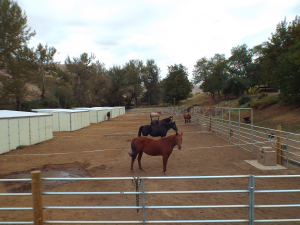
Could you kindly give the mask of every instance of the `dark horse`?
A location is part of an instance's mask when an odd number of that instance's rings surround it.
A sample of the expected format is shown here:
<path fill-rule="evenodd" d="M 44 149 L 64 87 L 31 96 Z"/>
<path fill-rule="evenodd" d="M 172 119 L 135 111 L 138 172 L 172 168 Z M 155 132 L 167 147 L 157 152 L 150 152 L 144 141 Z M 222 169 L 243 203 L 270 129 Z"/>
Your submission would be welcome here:
<path fill-rule="evenodd" d="M 155 126 L 162 125 L 160 124 L 168 123 L 172 122 L 173 118 L 173 116 L 170 116 L 170 117 L 160 120 L 152 120 L 150 125 Z"/>
<path fill-rule="evenodd" d="M 109 121 L 110 118 L 110 112 L 107 112 L 107 117 Z"/>
<path fill-rule="evenodd" d="M 177 132 L 178 132 L 178 130 L 176 126 L 175 122 L 171 122 L 173 123 L 168 123 L 162 124 L 158 126 L 154 126 L 148 125 L 142 126 L 139 128 L 138 137 L 140 137 L 142 132 L 143 136 L 147 136 L 150 135 L 154 137 L 159 137 L 157 136 L 165 137 L 167 133 L 171 128 Z"/>
<path fill-rule="evenodd" d="M 185 124 L 188 123 L 190 123 L 191 119 L 191 113 L 189 112 L 185 113 L 184 114 Z"/>
<path fill-rule="evenodd" d="M 138 154 L 138 159 L 139 169 L 143 171 L 141 164 L 141 159 L 144 151 L 147 155 L 156 156 L 162 155 L 163 159 L 163 171 L 165 175 L 167 172 L 166 168 L 168 159 L 173 150 L 173 148 L 177 145 L 179 150 L 181 150 L 182 138 L 183 133 L 179 134 L 176 131 L 176 134 L 165 137 L 158 139 L 153 139 L 145 137 L 141 137 L 135 138 L 132 140 L 131 145 L 132 153 L 128 153 L 132 157 L 131 166 L 131 172 L 133 172 L 133 165 L 135 160 Z"/>

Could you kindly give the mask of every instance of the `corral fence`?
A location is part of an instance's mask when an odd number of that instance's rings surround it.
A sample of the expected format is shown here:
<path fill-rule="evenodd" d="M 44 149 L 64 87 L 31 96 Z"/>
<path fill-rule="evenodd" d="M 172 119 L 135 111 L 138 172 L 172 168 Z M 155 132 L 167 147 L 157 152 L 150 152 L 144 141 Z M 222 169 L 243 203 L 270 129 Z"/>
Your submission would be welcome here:
<path fill-rule="evenodd" d="M 191 114 L 192 114 L 191 123 L 200 126 L 201 130 L 214 132 L 218 136 L 233 144 L 238 146 L 245 150 L 253 153 L 253 151 L 266 146 L 270 147 L 277 153 L 277 164 L 284 164 L 288 167 L 290 163 L 293 164 L 300 165 L 300 134 L 282 131 L 280 125 L 275 129 L 257 126 L 253 125 L 253 112 L 252 108 L 236 108 L 214 107 L 211 110 L 202 106 L 192 106 L 190 110 Z M 171 106 L 169 111 L 172 112 Z"/>
<path fill-rule="evenodd" d="M 0 224 L 113 224 L 162 224 L 175 223 L 179 224 L 194 223 L 241 223 L 251 225 L 257 223 L 279 223 L 300 222 L 299 214 L 295 214 L 297 218 L 281 218 L 280 214 L 272 215 L 272 218 L 255 218 L 256 210 L 278 208 L 285 209 L 300 208 L 300 199 L 295 196 L 300 193 L 300 189 L 280 189 L 273 190 L 262 188 L 258 188 L 256 184 L 261 180 L 272 179 L 299 179 L 300 175 L 237 175 L 215 176 L 195 176 L 133 177 L 93 177 L 85 178 L 81 177 L 49 178 L 41 178 L 41 171 L 33 171 L 31 174 L 31 179 L 0 179 L 0 182 L 22 182 L 27 181 L 31 182 L 32 193 L 0 193 L 0 196 L 32 196 L 33 203 L 33 207 L 1 207 L 0 211 L 32 211 L 34 220 L 32 221 L 0 221 Z M 115 195 L 133 195 L 137 198 L 136 205 L 128 206 L 53 206 L 43 205 L 42 196 L 47 195 L 103 195 L 108 196 Z M 79 220 L 81 221 L 59 220 L 43 220 L 43 213 L 48 210 L 53 210 L 52 215 L 55 215 L 55 210 L 140 210 L 140 220 L 124 221 L 101 221 Z M 95 181 L 112 181 L 121 180 L 135 184 L 136 190 L 132 192 L 128 191 L 102 192 L 42 192 L 42 182 L 57 181 L 66 181 L 84 181 L 88 182 Z M 147 220 L 147 212 L 154 209 L 156 210 L 169 209 L 205 209 L 224 210 L 232 210 L 234 216 L 237 209 L 245 209 L 242 218 L 228 218 L 213 220 L 201 220 L 201 218 L 190 220 Z M 177 180 L 177 182 L 181 180 L 229 180 L 232 179 L 241 184 L 238 189 L 199 190 L 160 191 L 146 191 L 146 180 L 148 184 L 154 180 Z M 201 195 L 215 195 L 219 194 L 226 195 L 232 195 L 239 204 L 217 205 L 186 205 L 186 201 L 179 205 L 146 205 L 146 198 L 150 195 L 188 195 L 186 194 Z M 279 198 L 282 200 L 280 204 L 255 204 L 256 199 L 263 199 L 267 202 L 272 202 L 272 198 L 269 193 L 278 195 L 284 193 L 295 194 L 294 200 L 298 203 L 290 204 L 285 204 L 285 198 Z M 141 198 L 141 203 L 137 200 Z M 244 198 L 240 197 L 244 194 Z M 243 198 L 243 202 L 239 201 Z"/>

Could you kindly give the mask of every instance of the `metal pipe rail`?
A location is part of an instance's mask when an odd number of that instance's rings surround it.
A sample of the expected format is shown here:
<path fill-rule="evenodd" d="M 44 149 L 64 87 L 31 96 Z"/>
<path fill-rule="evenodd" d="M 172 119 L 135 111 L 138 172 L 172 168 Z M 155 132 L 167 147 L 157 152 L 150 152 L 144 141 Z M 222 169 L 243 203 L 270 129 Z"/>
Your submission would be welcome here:
<path fill-rule="evenodd" d="M 255 179 L 279 178 L 300 178 L 300 175 L 225 175 L 223 176 L 185 176 L 163 177 L 96 177 L 88 178 L 84 177 L 55 178 L 41 178 L 42 181 L 72 180 L 75 181 L 95 181 L 104 180 L 108 181 L 121 180 L 127 180 L 131 181 L 137 179 L 141 180 L 142 184 L 142 191 L 134 192 L 53 192 L 42 192 L 43 195 L 125 195 L 134 195 L 138 194 L 142 195 L 142 206 L 43 206 L 43 210 L 102 210 L 139 209 L 143 210 L 143 220 L 131 221 L 61 221 L 63 220 L 44 221 L 45 224 L 59 224 L 63 223 L 68 224 L 74 224 L 78 223 L 85 224 L 93 224 L 97 223 L 110 224 L 114 223 L 127 224 L 165 223 L 163 224 L 172 223 L 239 223 L 243 222 L 251 225 L 257 222 L 282 222 L 300 221 L 300 219 L 264 219 L 254 220 L 254 209 L 259 208 L 291 208 L 300 207 L 299 203 L 294 204 L 258 205 L 254 205 L 255 194 L 276 193 L 300 193 L 300 189 L 264 190 L 255 190 Z M 145 214 L 147 209 L 206 209 L 209 208 L 214 208 L 218 209 L 227 208 L 248 208 L 248 219 L 207 220 L 145 220 Z M 248 179 L 248 189 L 228 190 L 203 190 L 181 191 L 145 191 L 145 180 L 176 180 L 199 179 L 235 179 L 237 178 Z M 179 205 L 149 206 L 145 206 L 145 196 L 148 195 L 175 194 L 221 194 L 244 193 L 248 195 L 248 204 L 216 205 Z M 32 210 L 32 207 L 1 207 L 0 211 Z M 30 221 L 1 221 L 0 224 L 34 224 Z"/>

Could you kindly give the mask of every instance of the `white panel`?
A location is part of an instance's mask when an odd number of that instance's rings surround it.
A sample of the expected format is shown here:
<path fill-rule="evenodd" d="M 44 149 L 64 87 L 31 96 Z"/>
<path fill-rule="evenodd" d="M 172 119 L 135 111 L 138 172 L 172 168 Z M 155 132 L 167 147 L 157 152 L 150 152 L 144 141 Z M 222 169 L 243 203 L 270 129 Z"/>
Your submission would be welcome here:
<path fill-rule="evenodd" d="M 59 119 L 60 127 L 60 131 L 71 131 L 70 124 L 70 113 L 59 113 Z"/>
<path fill-rule="evenodd" d="M 52 139 L 53 137 L 53 116 L 47 116 L 46 119 L 46 140 Z"/>
<path fill-rule="evenodd" d="M 30 144 L 32 145 L 38 143 L 39 143 L 39 118 L 37 117 L 34 117 L 30 118 Z"/>
<path fill-rule="evenodd" d="M 59 113 L 52 112 L 54 113 L 51 114 L 53 114 L 52 118 L 53 124 L 53 132 L 58 132 L 60 131 L 60 127 L 59 122 L 60 124 L 59 117 Z"/>
<path fill-rule="evenodd" d="M 39 117 L 39 142 L 42 142 L 46 140 L 46 125 L 45 121 L 46 123 L 45 117 Z"/>
<path fill-rule="evenodd" d="M 4 153 L 9 151 L 9 141 L 8 124 L 8 119 L 1 119 L 0 122 L 0 154 Z"/>
<path fill-rule="evenodd" d="M 18 119 L 16 118 L 14 119 L 9 119 L 9 138 L 10 146 L 9 144 L 10 150 L 15 149 L 16 149 L 16 147 L 20 145 L 19 142 L 19 128 Z"/>
<path fill-rule="evenodd" d="M 20 141 L 20 145 L 30 145 L 30 133 L 29 122 L 30 124 L 29 118 L 19 118 L 19 129 Z"/>
<path fill-rule="evenodd" d="M 85 127 L 90 126 L 90 114 L 85 112 L 84 115 L 85 113 Z M 96 122 L 97 120 L 97 111 L 94 111 L 95 116 L 96 118 Z"/>
<path fill-rule="evenodd" d="M 70 122 L 71 120 L 71 131 L 77 130 L 76 129 L 76 116 L 75 118 L 76 113 L 70 113 L 71 118 Z"/>

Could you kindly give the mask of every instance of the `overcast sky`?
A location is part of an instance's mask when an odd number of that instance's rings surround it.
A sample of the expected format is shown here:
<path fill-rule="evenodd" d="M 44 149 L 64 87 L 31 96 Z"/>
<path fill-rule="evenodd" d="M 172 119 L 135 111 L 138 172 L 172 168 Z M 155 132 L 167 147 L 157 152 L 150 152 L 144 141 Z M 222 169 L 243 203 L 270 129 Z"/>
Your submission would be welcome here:
<path fill-rule="evenodd" d="M 167 66 L 181 63 L 188 68 L 190 80 L 194 66 L 197 60 L 203 57 L 212 57 L 215 53 L 224 54 L 228 58 L 231 54 L 231 48 L 239 45 L 246 44 L 250 47 L 260 44 L 268 39 L 275 30 L 277 24 L 286 17 L 288 22 L 292 21 L 300 11 L 300 0 L 253 0 L 249 1 L 243 0 L 147 0 L 17 0 L 19 5 L 28 17 L 28 24 L 37 34 L 30 42 L 30 47 L 35 47 L 40 43 L 55 47 L 58 53 L 55 57 L 56 61 L 64 62 L 67 56 L 78 57 L 84 52 L 95 54 L 97 60 L 106 64 L 106 68 L 116 65 L 123 65 L 131 59 L 137 59 L 141 60 L 154 59 L 161 69 L 161 78 L 165 77 L 167 73 Z"/>

